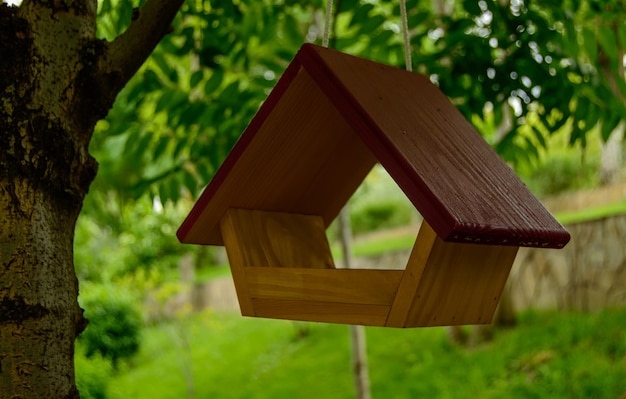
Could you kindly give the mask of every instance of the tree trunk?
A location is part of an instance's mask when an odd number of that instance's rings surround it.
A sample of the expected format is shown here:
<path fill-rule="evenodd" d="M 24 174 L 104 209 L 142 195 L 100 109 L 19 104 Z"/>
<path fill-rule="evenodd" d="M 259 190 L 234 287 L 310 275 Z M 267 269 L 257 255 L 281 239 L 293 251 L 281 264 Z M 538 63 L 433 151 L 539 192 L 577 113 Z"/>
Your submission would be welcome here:
<path fill-rule="evenodd" d="M 54 10 L 33 2 L 18 8 L 0 6 L 2 37 L 13 39 L 2 42 L 0 68 L 2 104 L 0 111 L 0 272 L 0 389 L 4 396 L 13 398 L 78 397 L 74 381 L 73 342 L 86 324 L 77 301 L 78 286 L 73 266 L 73 237 L 76 220 L 89 185 L 95 175 L 96 165 L 87 152 L 87 142 L 81 130 L 83 123 L 72 110 L 77 89 L 74 84 L 80 68 L 77 63 L 84 36 L 95 36 L 95 20 L 82 20 L 87 10 L 78 10 L 80 16 Z M 64 24 L 45 24 L 54 17 Z M 63 59 L 68 64 L 58 64 Z"/>
<path fill-rule="evenodd" d="M 0 3 L 0 164 L 0 396 L 4 398 L 77 398 L 73 361 L 75 337 L 87 326 L 77 301 L 78 286 L 73 264 L 73 241 L 75 224 L 89 186 L 95 176 L 97 164 L 88 153 L 89 142 L 96 122 L 106 115 L 117 94 L 165 33 L 181 1 L 149 0 L 144 6 L 147 17 L 130 25 L 131 37 L 123 35 L 110 44 L 95 39 L 96 0 L 64 0 L 48 1 L 25 0 L 19 8 Z"/>
<path fill-rule="evenodd" d="M 622 122 L 617 125 L 606 142 L 601 143 L 601 165 L 600 178 L 603 185 L 611 185 L 619 182 L 622 178 L 623 156 L 622 154 L 623 150 L 624 123 Z"/>
<path fill-rule="evenodd" d="M 8 179 L 4 175 L 0 181 L 0 262 L 2 266 L 0 288 L 0 389 L 4 397 L 29 398 L 49 397 L 50 393 L 63 397 L 76 397 L 73 362 L 73 344 L 77 335 L 86 325 L 77 302 L 78 288 L 72 261 L 72 247 L 74 226 L 79 210 L 79 204 L 70 204 L 48 192 L 36 183 L 20 176 Z"/>
<path fill-rule="evenodd" d="M 607 142 L 601 144 L 601 167 L 600 176 L 601 180 L 604 185 L 610 185 L 618 182 L 622 179 L 624 130 L 626 130 L 625 122 L 621 122 L 612 131 Z M 609 83 L 612 92 L 621 102 L 626 100 L 619 89 L 617 79 L 623 80 L 625 76 L 624 57 L 624 44 L 618 42 L 616 65 L 611 65 L 611 60 L 603 51 L 599 56 L 599 62 L 602 73 Z M 612 25 L 612 29 L 616 37 L 618 37 L 618 25 L 615 21 Z"/>

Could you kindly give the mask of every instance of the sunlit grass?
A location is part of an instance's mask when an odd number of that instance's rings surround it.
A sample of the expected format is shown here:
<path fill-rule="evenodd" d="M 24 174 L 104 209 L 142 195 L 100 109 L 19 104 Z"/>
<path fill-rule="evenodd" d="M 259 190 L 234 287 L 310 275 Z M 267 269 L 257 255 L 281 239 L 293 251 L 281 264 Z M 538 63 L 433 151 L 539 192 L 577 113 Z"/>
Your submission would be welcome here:
<path fill-rule="evenodd" d="M 607 310 L 593 315 L 525 312 L 521 316 L 518 328 L 496 331 L 495 340 L 470 350 L 450 344 L 444 328 L 399 329 L 367 328 L 368 352 L 373 398 L 408 398 L 425 397 L 448 398 L 618 398 L 626 393 L 626 310 Z M 176 325 L 161 325 L 146 331 L 141 352 L 133 361 L 132 365 L 111 382 L 110 386 L 119 398 L 186 398 L 188 382 L 193 381 L 195 398 L 354 398 L 350 358 L 349 334 L 347 326 L 244 318 L 237 315 L 213 315 L 204 313 L 187 319 Z M 185 367 L 191 371 L 192 380 L 185 380 Z M 303 329 L 308 335 L 299 335 Z"/>
<path fill-rule="evenodd" d="M 564 213 L 558 213 L 554 216 L 563 224 L 569 224 L 578 223 L 595 220 L 626 213 L 626 200 L 615 203 L 592 207 L 574 212 Z"/>

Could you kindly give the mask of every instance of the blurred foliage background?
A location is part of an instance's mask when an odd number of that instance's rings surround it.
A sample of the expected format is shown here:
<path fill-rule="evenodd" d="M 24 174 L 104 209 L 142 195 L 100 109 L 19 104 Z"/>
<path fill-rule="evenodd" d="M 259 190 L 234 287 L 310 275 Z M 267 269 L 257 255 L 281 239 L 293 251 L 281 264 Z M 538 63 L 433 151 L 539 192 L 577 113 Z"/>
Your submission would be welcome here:
<path fill-rule="evenodd" d="M 280 0 L 187 0 L 168 34 L 144 66 L 124 89 L 106 119 L 98 125 L 90 148 L 101 168 L 86 200 L 76 233 L 75 262 L 81 285 L 81 303 L 92 322 L 77 344 L 77 367 L 84 397 L 105 397 L 105 388 L 97 388 L 103 380 L 128 366 L 141 345 L 142 307 L 147 295 L 161 290 L 163 301 L 181 290 L 171 285 L 180 280 L 179 265 L 183 256 L 192 256 L 197 280 L 228 272 L 222 253 L 214 249 L 179 245 L 174 232 L 302 44 L 306 42 L 320 43 L 324 26 L 325 2 Z M 619 160 L 624 149 L 621 143 L 626 118 L 624 64 L 626 42 L 625 3 L 621 0 L 407 0 L 413 70 L 430 77 L 539 197 L 612 183 L 621 179 L 621 167 L 602 162 L 608 150 Z M 389 0 L 335 0 L 330 47 L 349 53 L 403 68 L 404 62 L 398 2 Z M 418 217 L 404 197 L 378 167 L 351 201 L 351 218 L 356 234 L 412 223 Z M 98 35 L 110 41 L 127 27 L 137 0 L 104 0 L 99 2 Z"/>

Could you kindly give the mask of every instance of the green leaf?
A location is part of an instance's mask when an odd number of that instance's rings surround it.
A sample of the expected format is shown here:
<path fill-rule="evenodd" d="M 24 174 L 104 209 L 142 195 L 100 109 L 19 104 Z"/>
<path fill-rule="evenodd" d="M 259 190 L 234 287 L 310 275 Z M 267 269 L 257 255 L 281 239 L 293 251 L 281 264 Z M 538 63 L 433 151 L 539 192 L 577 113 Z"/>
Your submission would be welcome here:
<path fill-rule="evenodd" d="M 118 33 L 124 31 L 131 21 L 133 5 L 131 0 L 119 0 L 116 6 L 118 13 L 118 17 L 116 21 L 116 29 Z"/>
<path fill-rule="evenodd" d="M 191 104 L 182 112 L 181 117 L 181 124 L 186 125 L 184 126 L 189 126 L 196 123 L 202 123 L 200 118 L 203 114 L 206 105 L 202 103 L 198 102 Z"/>
<path fill-rule="evenodd" d="M 568 115 L 562 117 L 561 118 L 556 120 L 552 128 L 551 133 L 555 133 L 565 125 L 569 119 Z"/>
<path fill-rule="evenodd" d="M 142 89 L 148 92 L 155 91 L 161 89 L 162 85 L 159 80 L 158 75 L 151 69 L 146 69 L 143 75 L 143 85 Z"/>
<path fill-rule="evenodd" d="M 179 74 L 176 68 L 171 68 L 168 77 L 169 80 L 174 83 L 178 83 L 179 79 Z"/>
<path fill-rule="evenodd" d="M 135 162 L 140 162 L 145 157 L 147 149 L 150 147 L 150 144 L 154 138 L 154 133 L 150 131 L 146 131 L 141 133 L 141 135 L 133 135 L 129 136 L 127 143 L 131 147 L 129 149 L 125 148 L 124 153 L 125 156 L 131 158 Z"/>
<path fill-rule="evenodd" d="M 338 3 L 338 12 L 340 13 L 353 11 L 359 7 L 359 1 L 357 0 L 343 0 L 339 2 Z"/>
<path fill-rule="evenodd" d="M 584 132 L 580 129 L 574 124 L 571 131 L 570 135 L 569 144 L 570 146 L 574 146 L 579 141 L 584 148 L 584 136 L 585 138 Z"/>
<path fill-rule="evenodd" d="M 197 191 L 198 185 L 198 184 L 194 176 L 189 173 L 185 172 L 183 175 L 183 184 L 185 188 L 189 191 L 191 195 L 195 197 Z"/>
<path fill-rule="evenodd" d="M 180 197 L 181 189 L 180 191 L 181 183 L 178 179 L 177 179 L 173 177 L 167 180 L 166 182 L 166 186 L 168 186 L 168 190 L 169 198 L 171 201 L 175 203 L 179 201 Z"/>
<path fill-rule="evenodd" d="M 167 148 L 170 141 L 169 137 L 160 137 L 158 140 L 156 145 L 153 151 L 153 159 L 159 159 L 165 152 Z"/>
<path fill-rule="evenodd" d="M 495 148 L 498 153 L 504 153 L 507 149 L 508 148 L 513 146 L 514 144 L 514 139 L 516 136 L 516 128 L 514 128 L 514 129 L 510 131 L 503 136 L 500 141 L 495 144 Z"/>
<path fill-rule="evenodd" d="M 374 15 L 366 20 L 359 28 L 359 32 L 364 35 L 370 35 L 381 27 L 385 23 L 386 19 L 383 15 Z"/>
<path fill-rule="evenodd" d="M 591 63 L 596 63 L 598 53 L 598 49 L 595 32 L 591 29 L 587 27 L 584 27 L 582 32 L 583 42 L 583 46 L 588 57 Z"/>
<path fill-rule="evenodd" d="M 285 38 L 294 46 L 299 47 L 304 41 L 304 36 L 299 26 L 298 22 L 293 15 L 287 14 L 284 19 L 284 23 L 283 25 Z"/>
<path fill-rule="evenodd" d="M 600 111 L 598 107 L 594 104 L 590 102 L 587 113 L 584 119 L 585 123 L 585 127 L 586 131 L 588 131 L 595 127 L 600 119 Z"/>
<path fill-rule="evenodd" d="M 101 3 L 99 13 L 99 15 L 107 14 L 110 12 L 111 12 L 112 7 L 111 6 L 111 0 L 102 0 Z"/>
<path fill-rule="evenodd" d="M 206 95 L 210 96 L 219 88 L 222 83 L 224 76 L 224 71 L 220 68 L 213 70 L 211 76 L 207 82 L 206 82 L 204 90 Z"/>
<path fill-rule="evenodd" d="M 263 19 L 262 15 L 260 13 L 258 8 L 255 4 L 251 4 L 246 13 L 244 14 L 243 19 L 241 26 L 241 32 L 242 36 L 252 36 L 257 30 L 258 24 L 262 23 Z"/>
<path fill-rule="evenodd" d="M 619 25 L 618 30 L 618 35 L 621 47 L 621 48 L 626 49 L 626 23 L 623 23 Z"/>
<path fill-rule="evenodd" d="M 613 117 L 611 118 L 607 118 L 602 121 L 601 126 L 601 136 L 604 142 L 608 141 L 614 129 L 616 128 L 620 121 L 620 117 Z"/>
<path fill-rule="evenodd" d="M 529 156 L 528 160 L 532 162 L 533 161 L 539 159 L 540 155 L 536 146 L 534 142 L 527 137 L 524 138 L 525 142 L 525 148 L 527 151 L 527 155 Z"/>
<path fill-rule="evenodd" d="M 370 19 L 368 15 L 374 7 L 373 5 L 368 3 L 357 7 L 354 12 L 350 21 L 349 27 L 353 27 L 359 25 L 364 21 L 366 22 Z"/>
<path fill-rule="evenodd" d="M 613 31 L 610 26 L 604 25 L 600 25 L 598 28 L 598 40 L 602 48 L 607 55 L 610 59 L 612 63 L 618 63 L 618 49 L 616 37 Z"/>
<path fill-rule="evenodd" d="M 190 87 L 194 89 L 203 78 L 203 72 L 204 71 L 200 70 L 193 73 L 190 79 Z"/>
<path fill-rule="evenodd" d="M 236 81 L 229 84 L 221 93 L 219 97 L 221 102 L 222 100 L 226 104 L 232 105 L 236 105 L 240 103 L 240 96 L 239 83 L 240 82 Z"/>
<path fill-rule="evenodd" d="M 155 51 L 156 52 L 168 53 L 173 54 L 180 54 L 180 47 L 176 45 L 170 36 L 165 36 L 159 43 Z"/>
<path fill-rule="evenodd" d="M 565 19 L 563 22 L 565 29 L 565 34 L 563 38 L 565 49 L 570 57 L 575 59 L 578 58 L 578 53 L 579 47 L 577 41 L 577 32 L 576 27 L 571 19 Z"/>
<path fill-rule="evenodd" d="M 163 204 L 167 203 L 170 198 L 170 195 L 169 188 L 164 182 L 160 182 L 162 183 L 158 185 L 158 195 L 160 200 Z"/>
<path fill-rule="evenodd" d="M 574 116 L 576 120 L 584 120 L 588 112 L 590 104 L 590 101 L 585 97 L 579 97 L 577 100 L 576 107 L 574 111 Z"/>
<path fill-rule="evenodd" d="M 466 11 L 472 15 L 477 16 L 483 13 L 479 5 L 477 0 L 463 0 L 463 7 Z"/>
<path fill-rule="evenodd" d="M 414 14 L 409 15 L 407 18 L 409 26 L 413 29 L 414 29 L 423 23 L 427 21 L 431 20 L 432 16 L 430 12 L 428 11 L 421 11 Z"/>
<path fill-rule="evenodd" d="M 157 66 L 164 75 L 169 77 L 172 71 L 172 69 L 169 65 L 165 57 L 164 53 L 160 52 L 153 52 L 150 58 Z"/>
<path fill-rule="evenodd" d="M 195 28 L 192 26 L 187 26 L 181 31 L 180 36 L 184 37 L 184 44 L 181 48 L 181 55 L 185 54 L 193 48 L 194 48 L 196 42 L 195 35 Z"/>
<path fill-rule="evenodd" d="M 393 31 L 389 30 L 384 30 L 379 34 L 373 36 L 371 40 L 371 46 L 375 46 L 377 48 L 381 48 L 386 55 L 388 51 L 387 45 L 390 39 L 396 35 Z"/>
<path fill-rule="evenodd" d="M 182 151 L 188 147 L 191 138 L 191 134 L 187 134 L 182 137 L 178 138 L 172 154 L 172 158 L 175 160 L 179 158 L 181 155 Z"/>
<path fill-rule="evenodd" d="M 216 170 L 209 159 L 205 157 L 197 162 L 197 169 L 201 177 L 203 182 L 208 183 L 213 177 Z"/>
<path fill-rule="evenodd" d="M 348 48 L 352 46 L 360 41 L 360 35 L 354 35 L 350 37 L 342 37 L 335 39 L 336 47 L 342 49 Z"/>
<path fill-rule="evenodd" d="M 616 77 L 615 80 L 617 87 L 623 98 L 626 98 L 626 81 L 623 79 L 618 78 L 620 77 Z M 624 104 L 622 101 L 622 105 Z"/>
<path fill-rule="evenodd" d="M 508 107 L 508 104 L 503 104 L 505 105 L 498 106 L 498 104 L 494 104 L 494 108 L 493 112 L 494 118 L 494 125 L 497 126 L 501 126 L 504 115 L 504 108 L 502 107 Z"/>
<path fill-rule="evenodd" d="M 542 132 L 537 129 L 537 127 L 533 126 L 532 125 L 532 130 L 537 140 L 542 148 L 547 149 L 547 144 L 543 135 Z"/>
<path fill-rule="evenodd" d="M 175 120 L 179 113 L 180 113 L 179 108 L 188 102 L 188 97 L 187 93 L 180 91 L 168 90 L 163 93 L 162 97 L 158 101 L 155 110 L 155 114 L 165 110 L 170 121 Z"/>

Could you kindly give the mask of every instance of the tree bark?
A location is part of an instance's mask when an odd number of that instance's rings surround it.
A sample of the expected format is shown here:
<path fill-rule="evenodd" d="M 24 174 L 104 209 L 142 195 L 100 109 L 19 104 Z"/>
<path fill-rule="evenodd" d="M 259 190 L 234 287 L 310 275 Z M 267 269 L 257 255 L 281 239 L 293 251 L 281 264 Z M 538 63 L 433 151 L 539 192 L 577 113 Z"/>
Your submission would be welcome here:
<path fill-rule="evenodd" d="M 2 266 L 0 273 L 0 389 L 2 397 L 29 398 L 50 397 L 51 392 L 60 397 L 77 397 L 74 381 L 73 354 L 74 339 L 86 324 L 77 302 L 78 285 L 73 268 L 72 255 L 73 230 L 80 206 L 69 204 L 47 192 L 29 179 L 17 178 L 10 180 L 2 178 L 0 182 L 0 260 Z"/>
<path fill-rule="evenodd" d="M 73 264 L 73 243 L 75 224 L 85 196 L 97 170 L 97 164 L 87 151 L 96 122 L 105 116 L 119 91 L 141 64 L 138 59 L 145 59 L 165 32 L 182 1 L 148 0 L 144 6 L 157 21 L 150 24 L 144 19 L 138 33 L 130 39 L 122 37 L 110 44 L 96 39 L 96 0 L 65 0 L 43 1 L 25 0 L 19 8 L 0 3 L 0 164 L 0 398 L 77 398 L 73 361 L 75 338 L 87 325 L 77 301 L 78 285 Z M 120 61 L 119 55 L 133 52 L 133 60 L 127 66 Z M 115 85 L 109 85 L 112 75 L 117 77 Z M 131 23 L 135 33 L 139 24 Z"/>
<path fill-rule="evenodd" d="M 624 122 L 620 122 L 612 131 L 608 139 L 605 143 L 601 143 L 601 169 L 600 174 L 601 182 L 605 185 L 617 184 L 622 178 L 624 133 L 626 129 Z M 618 86 L 617 79 L 624 79 L 625 75 L 625 70 L 624 63 L 619 61 L 624 60 L 624 49 L 623 44 L 618 41 L 617 58 L 618 62 L 614 65 L 611 65 L 611 60 L 606 54 L 601 53 L 599 62 L 601 66 L 602 73 L 607 80 L 614 95 L 621 101 L 626 100 L 622 94 Z M 616 37 L 618 37 L 618 25 L 614 22 L 612 29 Z"/>

